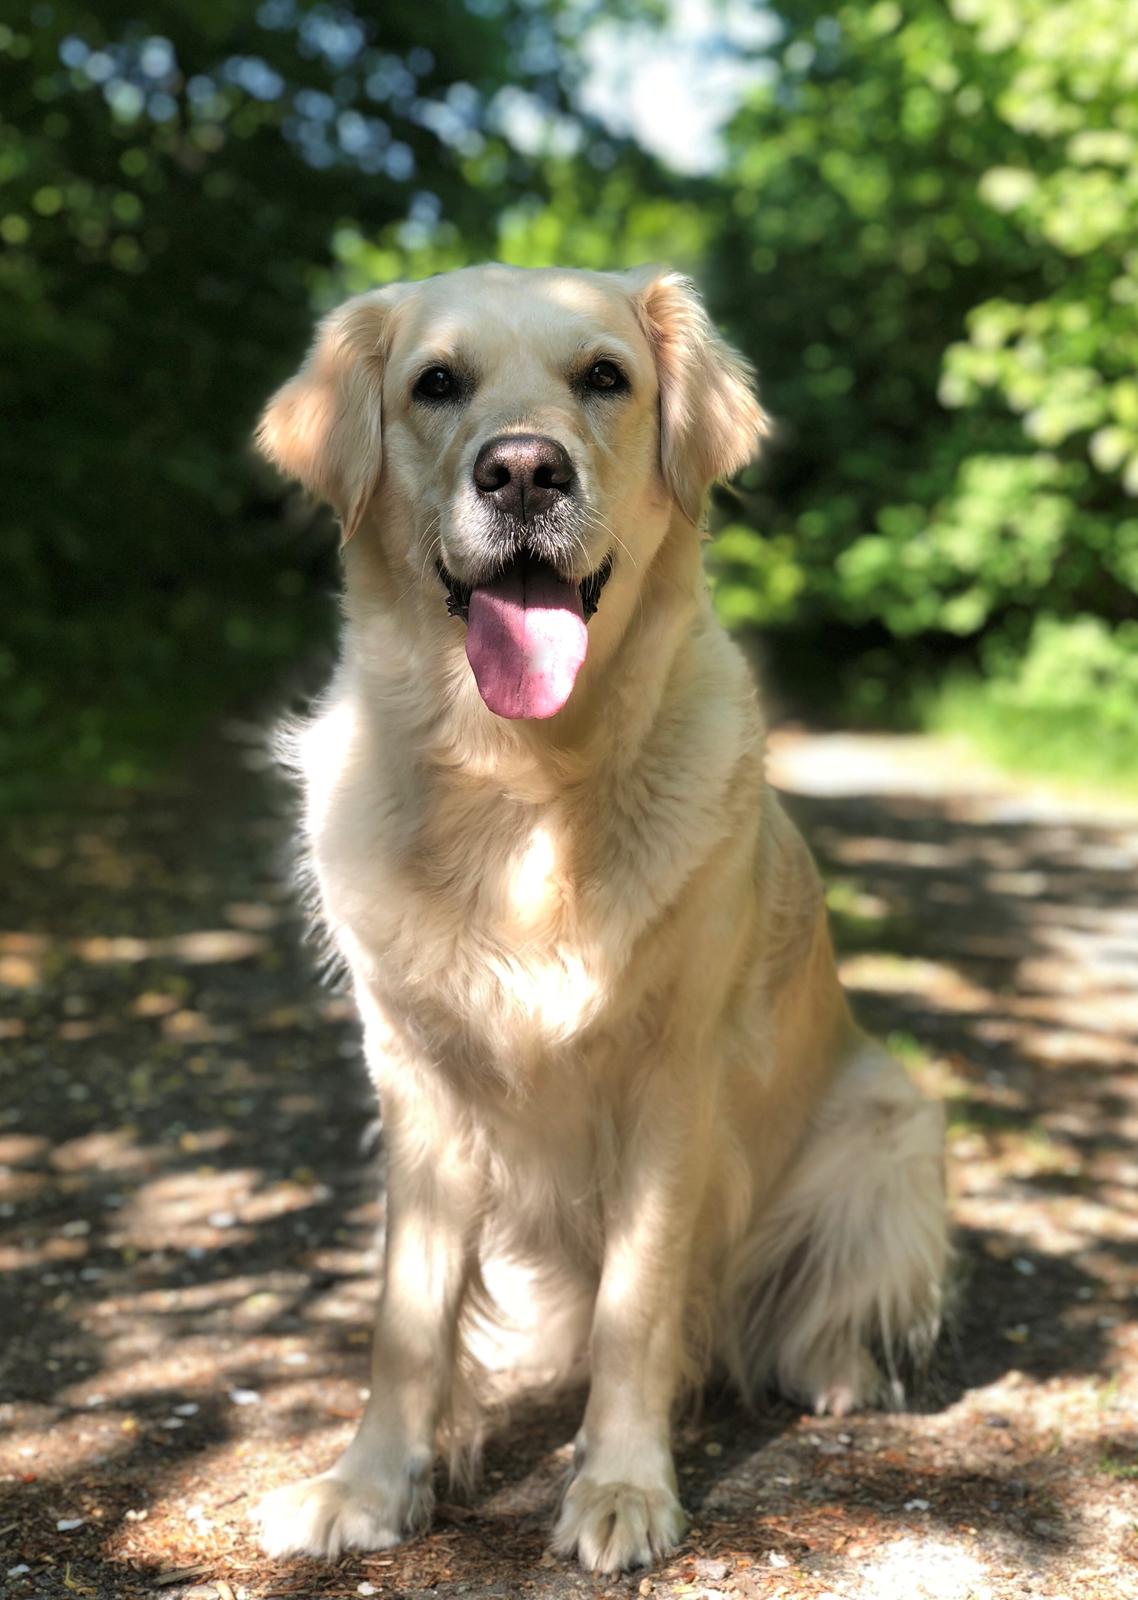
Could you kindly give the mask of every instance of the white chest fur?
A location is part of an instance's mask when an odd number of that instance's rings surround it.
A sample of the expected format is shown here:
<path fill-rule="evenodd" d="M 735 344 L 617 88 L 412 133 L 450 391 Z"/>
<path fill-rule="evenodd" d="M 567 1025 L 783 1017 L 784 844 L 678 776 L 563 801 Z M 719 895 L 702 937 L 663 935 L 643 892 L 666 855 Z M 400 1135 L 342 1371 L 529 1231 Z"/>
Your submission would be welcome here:
<path fill-rule="evenodd" d="M 378 730 L 351 686 L 342 683 L 294 742 L 305 790 L 308 840 L 326 922 L 356 975 L 393 1021 L 399 1016 L 431 1050 L 511 1076 L 584 1044 L 615 1048 L 638 1003 L 631 967 L 698 864 L 733 824 L 725 799 L 743 752 L 754 750 L 757 733 L 742 702 L 723 701 L 696 717 L 664 716 L 634 758 L 616 748 L 580 781 L 509 783 L 500 767 L 488 772 L 448 764 L 433 751 Z"/>
<path fill-rule="evenodd" d="M 402 1012 L 449 1048 L 461 1037 L 464 1052 L 508 1050 L 511 1062 L 566 1046 L 586 1032 L 604 1010 L 618 961 L 596 932 L 605 925 L 604 893 L 582 861 L 571 808 L 554 795 L 543 802 L 508 797 L 488 783 L 436 773 L 379 752 L 350 697 L 332 703 L 297 741 L 306 789 L 309 843 L 326 920 L 358 978 L 383 995 L 384 1009 Z"/>

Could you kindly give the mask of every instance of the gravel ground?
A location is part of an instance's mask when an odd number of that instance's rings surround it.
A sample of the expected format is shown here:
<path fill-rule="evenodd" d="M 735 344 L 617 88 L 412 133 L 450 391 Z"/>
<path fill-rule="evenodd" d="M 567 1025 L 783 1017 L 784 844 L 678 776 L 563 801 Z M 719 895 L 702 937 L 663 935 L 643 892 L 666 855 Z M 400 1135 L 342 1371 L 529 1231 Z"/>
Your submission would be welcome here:
<path fill-rule="evenodd" d="M 820 1421 L 779 1404 L 754 1417 L 717 1394 L 681 1432 L 678 1462 L 693 1529 L 678 1556 L 659 1572 L 598 1581 L 547 1554 L 545 1541 L 581 1399 L 523 1400 L 491 1437 L 481 1483 L 465 1505 L 443 1500 L 432 1533 L 394 1551 L 326 1565 L 261 1557 L 249 1534 L 248 1509 L 262 1489 L 327 1464 L 350 1434 L 361 1407 L 381 1205 L 375 1169 L 375 1128 L 349 1006 L 320 984 L 287 890 L 287 799 L 234 727 L 165 792 L 18 820 L 0 847 L 0 1270 L 0 1585 L 11 1596 L 176 1597 L 216 1600 L 292 1595 L 891 1597 L 897 1600 L 1138 1595 L 1138 1376 L 1134 1319 L 1138 1249 L 1138 812 L 1011 785 L 931 742 L 782 733 L 772 744 L 772 769 L 826 869 L 846 980 L 861 1014 L 950 1107 L 951 1185 L 959 1255 L 957 1306 L 929 1386 L 908 1412 Z"/>

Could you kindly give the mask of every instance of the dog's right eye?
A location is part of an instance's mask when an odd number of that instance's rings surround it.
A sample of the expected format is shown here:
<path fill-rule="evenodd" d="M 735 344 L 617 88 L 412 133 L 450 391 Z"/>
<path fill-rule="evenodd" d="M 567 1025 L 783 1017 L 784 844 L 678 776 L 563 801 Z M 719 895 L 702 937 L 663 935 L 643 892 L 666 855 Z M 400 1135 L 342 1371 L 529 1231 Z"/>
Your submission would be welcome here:
<path fill-rule="evenodd" d="M 416 398 L 430 402 L 437 402 L 451 400 L 457 397 L 460 387 L 458 378 L 448 367 L 437 365 L 425 370 L 415 383 L 413 394 Z"/>

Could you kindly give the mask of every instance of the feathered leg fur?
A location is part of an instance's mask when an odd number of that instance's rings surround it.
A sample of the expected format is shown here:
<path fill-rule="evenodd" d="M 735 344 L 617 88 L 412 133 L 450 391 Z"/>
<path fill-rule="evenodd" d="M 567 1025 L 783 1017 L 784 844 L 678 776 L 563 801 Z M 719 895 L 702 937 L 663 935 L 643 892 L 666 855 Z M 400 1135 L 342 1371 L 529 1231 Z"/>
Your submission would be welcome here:
<path fill-rule="evenodd" d="M 723 1278 L 724 1330 L 717 1354 L 748 1400 L 769 1384 L 818 1411 L 840 1414 L 866 1404 L 897 1403 L 903 1372 L 927 1356 L 938 1331 L 947 1254 L 943 1165 L 943 1118 L 940 1107 L 924 1100 L 895 1059 L 865 1040 L 840 1070 L 813 1119 L 790 1176 L 733 1251 Z"/>

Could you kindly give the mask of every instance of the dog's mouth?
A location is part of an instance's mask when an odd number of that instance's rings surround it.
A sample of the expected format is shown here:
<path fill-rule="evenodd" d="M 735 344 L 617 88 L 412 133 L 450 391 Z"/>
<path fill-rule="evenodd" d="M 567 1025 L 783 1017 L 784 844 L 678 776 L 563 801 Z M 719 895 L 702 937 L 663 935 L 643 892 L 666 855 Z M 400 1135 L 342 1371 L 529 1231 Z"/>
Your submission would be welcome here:
<path fill-rule="evenodd" d="M 597 611 L 600 596 L 612 572 L 612 557 L 607 555 L 601 565 L 577 584 L 585 622 Z M 436 565 L 438 575 L 447 593 L 447 610 L 449 615 L 468 621 L 472 587 L 453 576 L 439 560 Z M 499 576 L 503 577 L 517 569 L 525 567 L 532 569 L 544 568 L 554 576 L 559 577 L 550 565 L 526 554 L 522 554 L 511 561 Z"/>
<path fill-rule="evenodd" d="M 447 612 L 467 622 L 466 653 L 483 700 L 493 713 L 511 719 L 542 719 L 555 715 L 567 702 L 587 652 L 587 619 L 595 612 L 612 568 L 611 556 L 583 580 L 575 583 L 562 577 L 552 565 L 525 552 L 515 557 L 491 579 L 473 586 L 460 582 L 439 562 L 436 568 L 447 593 Z"/>

